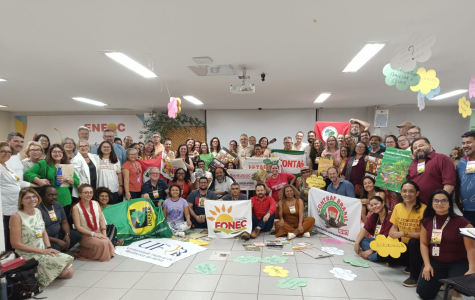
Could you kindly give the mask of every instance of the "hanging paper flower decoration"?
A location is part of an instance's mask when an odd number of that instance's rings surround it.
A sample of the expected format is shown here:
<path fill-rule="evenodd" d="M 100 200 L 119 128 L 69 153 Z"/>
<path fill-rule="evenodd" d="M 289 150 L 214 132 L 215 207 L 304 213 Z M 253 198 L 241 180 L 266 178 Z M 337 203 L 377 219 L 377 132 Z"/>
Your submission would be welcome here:
<path fill-rule="evenodd" d="M 181 99 L 177 97 L 170 97 L 170 101 L 168 104 L 168 116 L 171 118 L 176 118 L 177 114 L 181 112 Z"/>

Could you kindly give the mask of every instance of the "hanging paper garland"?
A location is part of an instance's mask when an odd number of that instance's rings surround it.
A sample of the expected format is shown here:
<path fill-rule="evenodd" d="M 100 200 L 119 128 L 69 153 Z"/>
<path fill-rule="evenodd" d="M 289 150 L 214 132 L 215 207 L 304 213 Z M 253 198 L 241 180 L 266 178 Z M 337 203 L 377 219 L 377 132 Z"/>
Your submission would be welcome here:
<path fill-rule="evenodd" d="M 422 35 L 416 32 L 407 37 L 409 38 L 398 45 L 396 50 L 395 55 L 391 60 L 390 64 L 392 69 L 401 69 L 407 72 L 413 70 L 416 66 L 418 62 L 425 62 L 430 58 L 432 54 L 431 47 L 435 44 L 436 38 L 435 34 Z"/>
<path fill-rule="evenodd" d="M 177 114 L 181 112 L 181 99 L 177 97 L 170 97 L 170 101 L 168 104 L 168 116 L 171 118 L 176 118 Z"/>
<path fill-rule="evenodd" d="M 432 69 L 428 71 L 427 72 L 425 68 L 419 68 L 417 72 L 417 74 L 419 74 L 421 78 L 420 83 L 415 86 L 411 86 L 410 88 L 413 92 L 417 92 L 419 91 L 424 95 L 429 93 L 434 89 L 438 88 L 440 83 L 440 81 L 436 76 L 436 71 Z"/>
<path fill-rule="evenodd" d="M 383 69 L 383 73 L 386 77 L 385 82 L 388 86 L 396 85 L 397 90 L 405 90 L 409 87 L 418 85 L 421 80 L 421 76 L 416 72 L 418 71 L 417 66 L 410 72 L 406 72 L 401 69 L 395 70 L 391 68 L 390 64 L 387 64 Z"/>

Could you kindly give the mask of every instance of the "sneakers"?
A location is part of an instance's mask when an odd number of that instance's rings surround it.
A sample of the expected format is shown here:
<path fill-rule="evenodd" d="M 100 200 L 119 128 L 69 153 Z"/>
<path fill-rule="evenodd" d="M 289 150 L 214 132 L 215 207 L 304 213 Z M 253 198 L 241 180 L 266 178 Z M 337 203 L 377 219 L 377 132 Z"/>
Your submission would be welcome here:
<path fill-rule="evenodd" d="M 174 235 L 177 237 L 181 237 L 184 238 L 185 237 L 185 233 L 183 232 L 178 232 Z"/>
<path fill-rule="evenodd" d="M 251 238 L 255 238 L 260 234 L 260 230 L 262 230 L 258 227 L 255 227 L 251 234 Z"/>
<path fill-rule="evenodd" d="M 287 238 L 289 240 L 293 239 L 297 236 L 293 233 L 288 233 Z"/>
<path fill-rule="evenodd" d="M 305 232 L 303 235 L 303 237 L 308 238 L 310 238 L 310 232 Z"/>
<path fill-rule="evenodd" d="M 406 274 L 411 274 L 410 269 L 411 268 L 406 267 L 403 272 Z"/>
<path fill-rule="evenodd" d="M 415 287 L 417 286 L 417 282 L 419 282 L 415 279 L 410 277 L 404 281 L 403 284 L 404 286 L 409 287 Z"/>

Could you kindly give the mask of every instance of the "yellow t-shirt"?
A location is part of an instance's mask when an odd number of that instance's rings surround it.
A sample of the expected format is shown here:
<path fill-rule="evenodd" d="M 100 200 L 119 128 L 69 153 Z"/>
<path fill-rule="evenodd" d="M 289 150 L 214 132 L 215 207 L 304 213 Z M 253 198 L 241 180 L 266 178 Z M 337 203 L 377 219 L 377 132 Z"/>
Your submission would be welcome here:
<path fill-rule="evenodd" d="M 408 232 L 420 232 L 420 223 L 423 217 L 424 212 L 426 208 L 425 204 L 421 203 L 421 209 L 420 207 L 417 213 L 415 210 L 407 210 L 404 203 L 400 203 L 395 206 L 390 221 L 394 225 L 398 226 L 399 231 Z M 406 237 L 402 237 L 401 241 L 407 244 L 410 239 Z"/>

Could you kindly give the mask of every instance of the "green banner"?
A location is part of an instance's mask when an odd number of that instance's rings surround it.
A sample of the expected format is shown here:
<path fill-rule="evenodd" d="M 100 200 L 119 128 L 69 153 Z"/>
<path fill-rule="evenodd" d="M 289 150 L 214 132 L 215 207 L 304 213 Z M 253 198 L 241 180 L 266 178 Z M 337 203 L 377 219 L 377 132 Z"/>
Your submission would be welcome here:
<path fill-rule="evenodd" d="M 300 176 L 301 171 L 300 169 L 305 165 L 306 159 L 305 155 L 306 155 L 304 151 L 289 150 L 277 149 L 272 149 L 271 154 L 271 161 L 274 158 L 279 158 L 280 172 L 286 172 L 294 175 L 298 177 Z"/>
<path fill-rule="evenodd" d="M 124 240 L 124 245 L 126 246 L 136 241 L 148 238 L 168 238 L 172 236 L 172 233 L 163 215 L 162 208 L 154 205 L 152 201 L 141 198 L 137 199 L 133 199 L 109 206 L 103 209 L 104 216 L 108 224 L 114 224 L 117 229 L 117 240 Z"/>
<path fill-rule="evenodd" d="M 376 178 L 376 182 L 375 186 L 400 193 L 401 184 L 405 181 L 407 176 L 409 167 L 413 160 L 410 158 L 411 151 L 387 147 L 384 153 L 383 159 Z"/>

